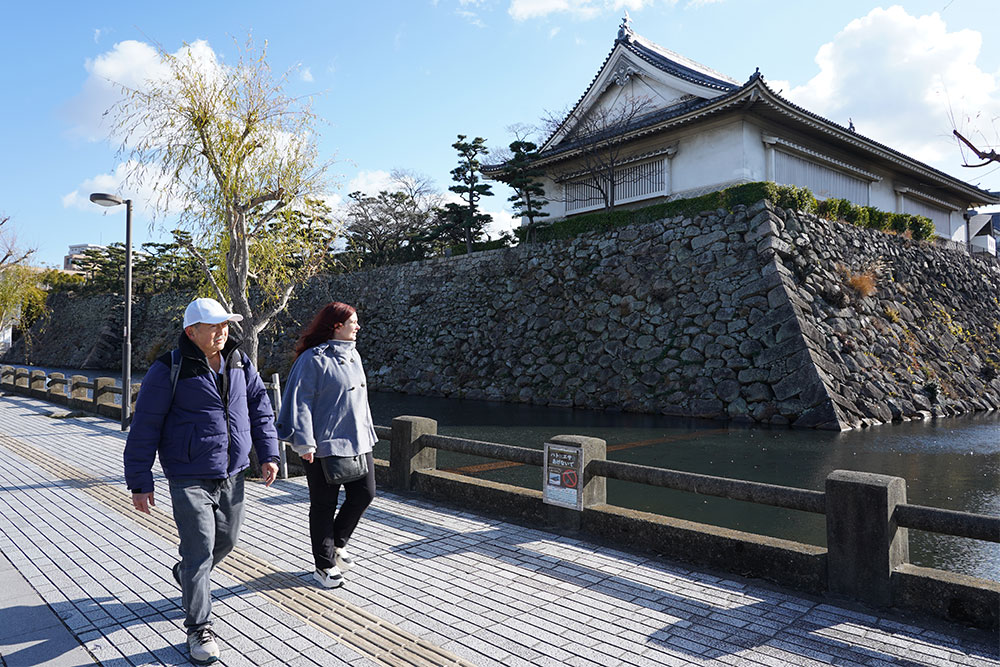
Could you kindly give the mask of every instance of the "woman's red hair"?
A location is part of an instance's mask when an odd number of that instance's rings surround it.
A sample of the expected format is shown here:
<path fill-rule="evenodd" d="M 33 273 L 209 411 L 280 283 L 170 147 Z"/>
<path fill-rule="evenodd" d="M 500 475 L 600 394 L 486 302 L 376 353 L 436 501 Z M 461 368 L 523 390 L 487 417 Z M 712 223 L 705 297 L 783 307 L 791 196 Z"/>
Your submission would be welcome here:
<path fill-rule="evenodd" d="M 349 319 L 356 311 L 355 307 L 339 302 L 333 302 L 328 304 L 316 315 L 312 321 L 301 333 L 294 350 L 296 359 L 303 352 L 308 349 L 333 338 L 335 330 Z"/>

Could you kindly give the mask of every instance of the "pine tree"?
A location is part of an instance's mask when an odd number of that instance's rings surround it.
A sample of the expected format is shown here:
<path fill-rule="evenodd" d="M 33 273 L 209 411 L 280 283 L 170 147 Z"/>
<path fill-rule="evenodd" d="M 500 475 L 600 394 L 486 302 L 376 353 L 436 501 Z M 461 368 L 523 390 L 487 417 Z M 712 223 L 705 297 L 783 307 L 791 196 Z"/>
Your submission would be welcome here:
<path fill-rule="evenodd" d="M 517 140 L 508 145 L 512 156 L 506 163 L 502 180 L 516 192 L 507 200 L 511 202 L 514 214 L 528 219 L 528 229 L 533 230 L 538 219 L 550 215 L 542 209 L 548 204 L 543 186 L 540 180 L 541 170 L 533 167 L 533 161 L 537 153 L 537 145 L 529 141 Z"/>
<path fill-rule="evenodd" d="M 476 137 L 470 142 L 466 141 L 466 135 L 458 134 L 458 141 L 451 145 L 459 154 L 459 165 L 450 172 L 456 184 L 448 189 L 461 196 L 463 203 L 460 208 L 453 211 L 460 216 L 467 252 L 472 252 L 474 242 L 482 233 L 483 228 L 492 220 L 491 215 L 479 213 L 478 204 L 482 196 L 493 196 L 490 185 L 482 180 L 480 157 L 488 153 L 484 138 Z"/>

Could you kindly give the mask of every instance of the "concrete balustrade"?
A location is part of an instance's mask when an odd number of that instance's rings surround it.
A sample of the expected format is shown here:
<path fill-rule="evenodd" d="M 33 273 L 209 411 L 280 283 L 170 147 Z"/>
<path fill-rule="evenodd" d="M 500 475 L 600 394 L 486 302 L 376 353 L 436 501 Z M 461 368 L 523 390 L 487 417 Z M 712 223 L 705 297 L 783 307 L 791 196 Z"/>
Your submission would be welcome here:
<path fill-rule="evenodd" d="M 418 493 L 474 510 L 524 521 L 705 566 L 762 578 L 801 590 L 852 599 L 868 605 L 916 611 L 983 628 L 1000 630 L 1000 582 L 914 566 L 909 563 L 908 528 L 1000 543 L 1000 517 L 909 505 L 906 500 L 905 478 L 843 470 L 831 471 L 821 492 L 606 460 L 605 441 L 580 435 L 562 435 L 549 440 L 554 445 L 579 448 L 581 458 L 580 510 L 544 503 L 543 492 L 437 469 L 437 451 L 443 450 L 535 466 L 545 465 L 543 450 L 438 435 L 436 420 L 415 416 L 399 416 L 388 427 L 376 426 L 378 438 L 389 441 L 389 461 L 376 460 L 377 483 L 398 491 Z M 826 515 L 827 548 L 706 525 L 607 504 L 607 478 Z M 121 391 L 110 378 L 99 378 L 90 384 L 84 376 L 41 375 L 6 366 L 0 368 L 0 390 L 40 397 L 118 420 L 121 412 L 113 397 Z M 277 377 L 273 377 L 269 389 L 279 387 Z"/>

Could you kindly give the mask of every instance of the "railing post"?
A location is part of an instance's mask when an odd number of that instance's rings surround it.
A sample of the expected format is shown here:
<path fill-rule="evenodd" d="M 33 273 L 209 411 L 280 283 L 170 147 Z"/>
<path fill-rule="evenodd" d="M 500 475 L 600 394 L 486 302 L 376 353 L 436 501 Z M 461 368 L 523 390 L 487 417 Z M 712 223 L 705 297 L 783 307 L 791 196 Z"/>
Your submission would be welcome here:
<path fill-rule="evenodd" d="M 47 396 L 46 383 L 46 372 L 39 370 L 31 370 L 29 378 L 29 392 L 32 397 L 39 398 L 44 398 Z"/>
<path fill-rule="evenodd" d="M 19 368 L 15 368 L 15 379 L 14 381 L 15 387 L 29 388 L 29 373 L 28 369 L 17 367 Z M 21 391 L 17 393 L 28 393 L 25 391 Z"/>
<path fill-rule="evenodd" d="M 565 475 L 558 472 L 559 468 L 554 465 L 558 461 L 547 461 L 543 469 L 551 475 L 559 475 L 560 479 L 554 484 L 554 488 L 563 491 L 570 491 L 570 497 L 575 498 L 578 503 L 580 510 L 606 503 L 606 477 L 591 474 L 589 464 L 593 460 L 606 460 L 606 441 L 602 439 L 576 435 L 558 435 L 549 439 L 546 444 L 546 451 L 577 452 L 569 459 L 579 458 L 568 462 L 572 474 L 568 481 L 575 482 L 575 487 L 567 487 Z M 582 512 L 562 504 L 553 504 L 547 500 L 546 505 L 546 516 L 549 524 L 563 529 L 576 531 L 580 529 Z M 551 479 L 543 479 L 543 485 L 553 484 L 556 480 Z M 579 475 L 574 469 L 579 465 Z M 543 489 L 543 498 L 546 493 Z"/>
<path fill-rule="evenodd" d="M 117 416 L 120 420 L 120 406 L 115 404 L 114 393 L 109 390 L 117 385 L 115 379 L 104 377 L 99 377 L 94 380 L 93 402 L 95 407 L 92 409 L 100 415 L 113 418 Z"/>
<path fill-rule="evenodd" d="M 278 373 L 273 373 L 271 377 L 271 389 L 273 393 L 272 408 L 274 415 L 277 416 L 281 409 L 281 394 L 280 379 Z M 288 479 L 287 456 L 286 442 L 279 440 L 278 444 L 279 460 L 278 468 L 279 466 L 278 477 L 281 479 Z"/>
<path fill-rule="evenodd" d="M 828 587 L 831 593 L 844 595 L 859 601 L 882 607 L 891 605 L 891 575 L 895 568 L 909 560 L 907 529 L 896 526 L 895 506 L 906 503 L 906 482 L 904 478 L 836 469 L 826 479 L 825 490 L 826 506 Z"/>
<path fill-rule="evenodd" d="M 437 435 L 437 423 L 434 419 L 412 416 L 401 416 L 393 419 L 391 425 L 390 456 L 390 478 L 394 488 L 407 491 L 411 490 L 412 474 L 419 470 L 436 468 L 436 448 L 421 447 L 417 442 L 422 435 Z"/>
<path fill-rule="evenodd" d="M 86 386 L 88 383 L 88 377 L 80 375 L 73 375 L 70 380 L 70 386 L 69 403 L 70 407 L 77 409 L 94 410 L 88 397 L 88 390 Z"/>
<path fill-rule="evenodd" d="M 135 405 L 138 394 L 141 388 L 141 383 L 131 383 L 130 402 L 129 419 L 129 423 L 130 423 L 135 411 Z"/>
<path fill-rule="evenodd" d="M 55 372 L 49 376 L 47 395 L 47 400 L 56 403 L 66 404 L 69 401 L 66 393 L 66 380 L 64 374 Z"/>

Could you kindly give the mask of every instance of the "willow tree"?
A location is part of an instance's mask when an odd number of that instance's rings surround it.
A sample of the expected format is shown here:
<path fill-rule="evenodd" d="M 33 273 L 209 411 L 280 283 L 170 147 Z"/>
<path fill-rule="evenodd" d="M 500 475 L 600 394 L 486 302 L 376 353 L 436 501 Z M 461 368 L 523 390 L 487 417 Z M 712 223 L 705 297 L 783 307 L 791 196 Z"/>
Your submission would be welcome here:
<path fill-rule="evenodd" d="M 315 128 L 317 120 L 306 101 L 287 96 L 283 90 L 288 75 L 274 77 L 266 59 L 266 44 L 258 52 L 249 38 L 234 65 L 221 64 L 204 42 L 187 45 L 174 55 L 158 47 L 162 74 L 136 89 L 122 87 L 123 97 L 113 109 L 113 135 L 121 139 L 120 155 L 132 165 L 127 183 L 148 184 L 156 194 L 154 204 L 159 214 L 178 215 L 181 229 L 188 232 L 185 245 L 202 267 L 208 292 L 244 319 L 240 326 L 246 354 L 256 363 L 259 335 L 286 305 L 296 286 L 311 277 L 322 264 L 333 236 L 325 212 L 317 208 L 329 163 L 318 159 Z"/>
<path fill-rule="evenodd" d="M 0 216 L 0 329 L 24 324 L 31 314 L 29 305 L 37 301 L 39 276 L 37 272 L 29 268 L 28 264 L 35 251 L 33 248 L 26 248 L 19 243 L 16 235 L 9 225 L 10 221 L 9 216 Z"/>

